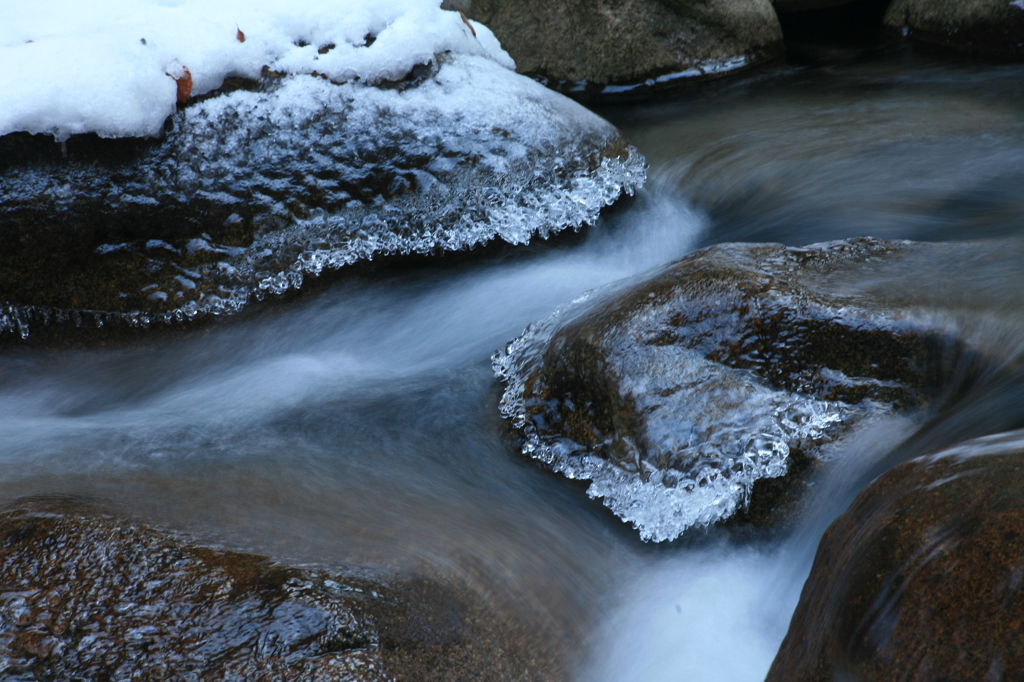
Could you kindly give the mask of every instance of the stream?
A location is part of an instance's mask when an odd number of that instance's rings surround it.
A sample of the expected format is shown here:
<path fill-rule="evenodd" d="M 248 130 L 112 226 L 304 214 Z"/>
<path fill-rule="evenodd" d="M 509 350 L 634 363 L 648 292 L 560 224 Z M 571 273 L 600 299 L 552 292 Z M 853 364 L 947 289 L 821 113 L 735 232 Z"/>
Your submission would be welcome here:
<path fill-rule="evenodd" d="M 648 186 L 626 205 L 617 207 L 581 236 L 523 249 L 487 251 L 481 257 L 342 277 L 291 302 L 231 321 L 131 345 L 72 351 L 7 351 L 0 364 L 0 500 L 42 493 L 102 498 L 148 523 L 189 533 L 203 541 L 299 564 L 388 566 L 433 572 L 465 583 L 534 633 L 537 645 L 564 663 L 572 678 L 588 682 L 763 679 L 788 626 L 820 535 L 876 470 L 918 452 L 1019 425 L 1018 404 L 1024 381 L 974 390 L 927 428 L 908 416 L 883 419 L 846 446 L 851 455 L 817 486 L 829 492 L 810 503 L 794 533 L 751 543 L 716 527 L 662 546 L 647 544 L 573 482 L 545 471 L 521 455 L 496 409 L 500 391 L 489 356 L 527 326 L 588 289 L 655 268 L 703 246 L 732 240 L 802 244 L 862 235 L 931 241 L 1020 236 L 1024 226 L 1024 68 L 922 56 L 903 51 L 840 49 L 796 58 L 738 81 L 720 83 L 662 101 L 601 109 L 651 162 Z M 994 285 L 979 303 L 997 311 L 1019 291 Z"/>

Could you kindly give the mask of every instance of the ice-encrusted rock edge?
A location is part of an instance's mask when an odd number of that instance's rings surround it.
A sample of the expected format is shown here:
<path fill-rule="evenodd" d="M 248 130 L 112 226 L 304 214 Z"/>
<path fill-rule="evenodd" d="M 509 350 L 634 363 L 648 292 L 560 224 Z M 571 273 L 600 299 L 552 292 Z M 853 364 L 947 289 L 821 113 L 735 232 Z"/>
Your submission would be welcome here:
<path fill-rule="evenodd" d="M 624 194 L 631 196 L 646 182 L 646 160 L 634 147 L 628 146 L 625 158 L 605 157 L 593 175 L 579 174 L 572 179 L 571 187 L 550 198 L 534 197 L 534 208 L 545 216 L 542 220 L 523 220 L 521 205 L 509 203 L 491 208 L 489 224 L 494 230 L 486 232 L 471 224 L 446 233 L 444 241 L 434 235 L 398 242 L 399 237 L 392 232 L 393 241 L 383 242 L 378 235 L 365 235 L 342 248 L 308 251 L 299 255 L 289 268 L 259 279 L 254 286 L 240 286 L 221 297 L 207 297 L 201 306 L 193 303 L 159 314 L 152 314 L 140 311 L 125 313 L 94 310 L 70 310 L 39 306 L 0 305 L 0 335 L 13 334 L 27 340 L 34 324 L 72 323 L 77 327 L 89 326 L 99 328 L 112 323 L 122 322 L 133 328 L 146 328 L 156 324 L 173 324 L 195 319 L 202 316 L 237 313 L 252 299 L 262 300 L 268 293 L 279 295 L 301 286 L 305 275 L 318 276 L 323 270 L 335 270 L 361 260 L 382 256 L 428 253 L 438 248 L 468 249 L 499 237 L 512 244 L 528 243 L 534 236 L 546 238 L 568 228 L 578 230 L 585 224 L 595 221 L 603 208 L 613 203 Z M 255 268 L 259 253 L 267 246 L 258 241 L 246 249 L 248 263 Z M 316 218 L 309 221 L 301 221 L 290 229 L 305 230 L 304 222 L 315 223 Z"/>
<path fill-rule="evenodd" d="M 525 398 L 525 380 L 542 360 L 544 350 L 554 334 L 562 325 L 585 314 L 610 298 L 611 294 L 627 289 L 632 280 L 628 279 L 583 294 L 559 308 L 547 318 L 528 326 L 522 335 L 511 341 L 492 355 L 492 370 L 505 385 L 499 404 L 500 413 L 523 435 L 521 452 L 571 479 L 589 480 L 588 496 L 601 501 L 618 516 L 637 530 L 644 541 L 672 541 L 692 526 L 705 527 L 731 516 L 749 501 L 751 487 L 756 479 L 781 477 L 788 472 L 790 451 L 785 438 L 820 438 L 827 430 L 855 418 L 886 411 L 884 407 L 871 402 L 861 407 L 849 406 L 838 402 L 817 400 L 776 391 L 778 397 L 798 398 L 793 405 L 811 413 L 814 418 L 803 424 L 788 424 L 781 414 L 786 406 L 777 406 L 778 430 L 790 432 L 778 434 L 750 433 L 770 442 L 767 453 L 758 450 L 754 459 L 744 451 L 737 456 L 750 460 L 750 480 L 710 476 L 704 487 L 666 485 L 661 470 L 645 479 L 593 454 L 580 454 L 558 442 L 548 443 L 527 420 Z"/>

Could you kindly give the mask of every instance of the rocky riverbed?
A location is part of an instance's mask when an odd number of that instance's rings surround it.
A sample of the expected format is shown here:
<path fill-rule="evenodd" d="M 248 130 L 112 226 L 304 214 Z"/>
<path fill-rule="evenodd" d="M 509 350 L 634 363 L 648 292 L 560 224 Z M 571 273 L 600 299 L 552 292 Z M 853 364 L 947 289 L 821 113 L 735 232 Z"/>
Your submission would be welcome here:
<path fill-rule="evenodd" d="M 633 3 L 517 12 L 481 1 L 280 4 L 272 0 L 132 4 L 108 0 L 110 12 L 21 8 L 0 26 L 0 90 L 14 95 L 0 114 L 0 335 L 0 514 L 2 675 L 28 680 L 154 676 L 243 679 L 575 680 L 794 679 L 1012 676 L 1017 669 L 1012 496 L 1020 440 L 1024 129 L 1019 65 L 978 58 L 1011 58 L 1016 7 L 990 3 L 870 2 Z M 588 64 L 565 59 L 578 45 L 602 45 Z M 586 101 L 600 116 L 543 84 Z"/>

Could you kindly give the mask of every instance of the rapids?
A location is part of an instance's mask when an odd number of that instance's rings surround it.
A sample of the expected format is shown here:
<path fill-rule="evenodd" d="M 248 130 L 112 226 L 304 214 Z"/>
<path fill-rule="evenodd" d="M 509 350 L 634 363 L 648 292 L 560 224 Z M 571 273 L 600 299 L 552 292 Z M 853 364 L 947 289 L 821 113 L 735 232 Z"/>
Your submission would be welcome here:
<path fill-rule="evenodd" d="M 189 533 L 204 541 L 294 562 L 327 565 L 350 563 L 418 568 L 460 580 L 535 632 L 537 644 L 565 662 L 570 678 L 588 682 L 762 679 L 782 638 L 822 531 L 874 474 L 902 458 L 970 437 L 1018 426 L 1022 380 L 978 381 L 949 412 L 923 426 L 911 418 L 886 417 L 847 446 L 852 452 L 807 504 L 806 517 L 792 535 L 751 541 L 714 527 L 665 545 L 646 544 L 577 486 L 521 457 L 497 411 L 500 388 L 491 372 L 490 355 L 529 325 L 587 290 L 665 264 L 703 245 L 728 241 L 815 242 L 860 235 L 933 241 L 1018 236 L 1024 228 L 1024 68 L 888 53 L 837 51 L 824 58 L 783 65 L 737 82 L 718 84 L 665 102 L 603 109 L 651 163 L 648 186 L 630 202 L 609 212 L 579 239 L 485 253 L 481 257 L 348 276 L 258 314 L 151 341 L 83 350 L 5 349 L 0 364 L 0 500 L 41 493 L 103 498 L 152 523 Z M 1020 300 L 998 272 L 976 296 L 997 316 Z"/>

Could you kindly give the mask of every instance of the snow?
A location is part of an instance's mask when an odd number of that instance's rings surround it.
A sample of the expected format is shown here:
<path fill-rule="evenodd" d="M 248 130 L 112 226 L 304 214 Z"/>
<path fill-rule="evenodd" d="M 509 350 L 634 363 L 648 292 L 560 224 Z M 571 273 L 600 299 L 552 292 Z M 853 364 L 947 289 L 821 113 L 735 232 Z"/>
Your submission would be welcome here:
<path fill-rule="evenodd" d="M 228 76 L 258 77 L 264 67 L 288 74 L 319 73 L 336 82 L 376 82 L 401 79 L 416 65 L 430 62 L 441 53 L 485 56 L 510 69 L 515 66 L 487 28 L 473 21 L 471 29 L 458 13 L 440 9 L 440 0 L 130 0 L 101 0 L 85 3 L 75 0 L 39 0 L 25 3 L 6 2 L 0 12 L 0 135 L 18 131 L 53 134 L 58 139 L 92 131 L 104 137 L 157 136 L 177 103 L 176 77 L 191 73 L 193 97 L 218 88 Z"/>

